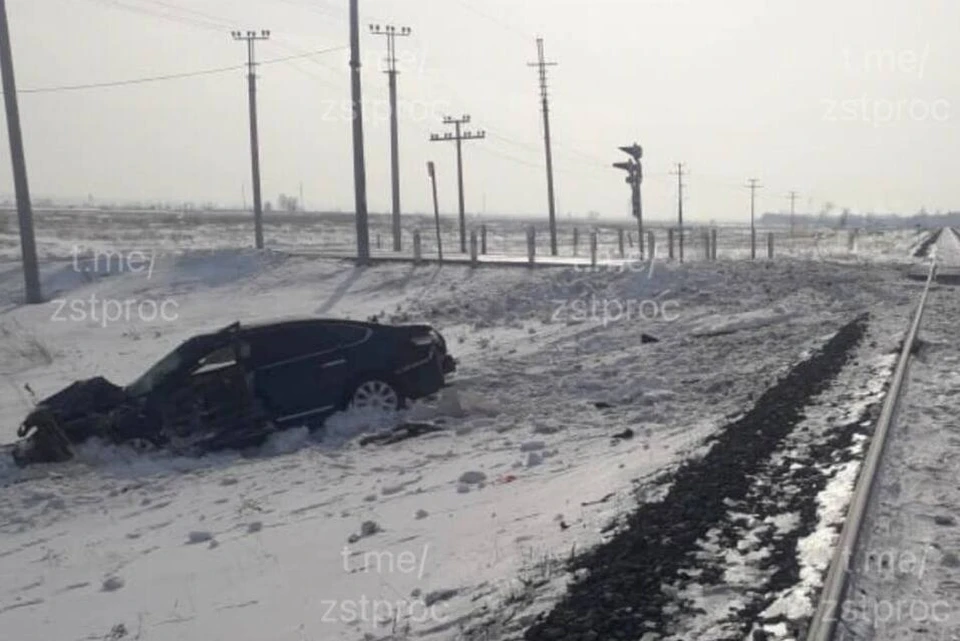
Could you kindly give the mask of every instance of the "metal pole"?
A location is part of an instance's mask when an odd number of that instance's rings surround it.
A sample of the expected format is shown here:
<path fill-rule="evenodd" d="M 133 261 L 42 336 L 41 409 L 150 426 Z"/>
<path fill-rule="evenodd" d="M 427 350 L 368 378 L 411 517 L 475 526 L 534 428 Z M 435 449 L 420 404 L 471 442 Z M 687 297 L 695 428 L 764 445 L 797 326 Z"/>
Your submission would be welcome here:
<path fill-rule="evenodd" d="M 28 304 L 38 304 L 43 302 L 39 276 L 31 205 L 20 123 L 10 37 L 6 11 L 5 0 L 0 0 L 0 68 L 5 101 L 7 123 L 16 198 L 25 284 L 25 299 Z"/>
<path fill-rule="evenodd" d="M 365 165 L 363 139 L 362 97 L 359 26 L 358 0 L 350 0 L 351 90 L 352 102 L 355 198 L 357 245 L 357 259 L 359 265 L 368 265 L 370 257 L 368 218 L 367 206 Z"/>

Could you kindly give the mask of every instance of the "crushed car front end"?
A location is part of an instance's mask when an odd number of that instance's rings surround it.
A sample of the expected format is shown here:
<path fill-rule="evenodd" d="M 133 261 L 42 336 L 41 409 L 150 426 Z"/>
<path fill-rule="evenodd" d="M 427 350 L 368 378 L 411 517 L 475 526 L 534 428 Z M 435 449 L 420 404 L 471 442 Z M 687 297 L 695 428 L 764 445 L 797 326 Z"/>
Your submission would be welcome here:
<path fill-rule="evenodd" d="M 115 410 L 129 404 L 130 398 L 122 389 L 100 376 L 74 383 L 55 394 L 41 401 L 28 415 L 18 429 L 19 442 L 15 444 L 12 454 L 17 465 L 47 462 L 60 462 L 72 458 L 72 445 L 79 444 L 94 436 L 104 436 L 110 432 L 111 418 Z"/>

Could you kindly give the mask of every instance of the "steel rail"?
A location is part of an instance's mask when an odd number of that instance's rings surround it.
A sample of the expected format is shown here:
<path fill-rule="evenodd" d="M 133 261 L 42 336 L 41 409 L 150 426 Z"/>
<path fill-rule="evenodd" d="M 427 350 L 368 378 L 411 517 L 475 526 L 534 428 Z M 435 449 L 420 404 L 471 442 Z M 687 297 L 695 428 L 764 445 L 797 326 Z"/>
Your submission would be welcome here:
<path fill-rule="evenodd" d="M 899 407 L 902 390 L 911 355 L 922 320 L 930 286 L 934 282 L 937 268 L 937 261 L 934 255 L 926 282 L 898 359 L 890 387 L 886 395 L 873 437 L 859 474 L 848 511 L 829 567 L 815 612 L 805 637 L 805 641 L 832 641 L 838 621 L 837 614 L 845 599 L 850 573 L 850 561 L 854 558 L 864 516 L 874 489 L 874 482 L 885 447 L 888 434 Z"/>

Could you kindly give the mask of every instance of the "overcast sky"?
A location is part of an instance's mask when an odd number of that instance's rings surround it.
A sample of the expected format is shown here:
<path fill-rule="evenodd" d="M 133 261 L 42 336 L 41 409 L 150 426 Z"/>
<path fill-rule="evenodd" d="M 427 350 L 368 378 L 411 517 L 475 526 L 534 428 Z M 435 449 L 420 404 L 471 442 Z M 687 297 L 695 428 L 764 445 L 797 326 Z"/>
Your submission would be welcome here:
<path fill-rule="evenodd" d="M 693 221 L 736 221 L 749 216 L 748 177 L 761 180 L 758 207 L 765 211 L 785 210 L 789 190 L 799 191 L 798 210 L 820 211 L 827 202 L 865 212 L 960 209 L 960 75 L 959 2 L 948 0 L 361 0 L 368 199 L 373 212 L 390 208 L 387 76 L 380 71 L 386 40 L 367 33 L 370 22 L 412 27 L 413 36 L 399 39 L 402 197 L 405 211 L 430 211 L 426 160 L 437 161 L 442 210 L 456 211 L 455 145 L 428 142 L 430 132 L 447 132 L 442 116 L 471 114 L 471 128 L 487 130 L 487 139 L 464 143 L 467 210 L 472 212 L 537 214 L 547 209 L 537 72 L 526 64 L 536 59 L 536 36 L 544 37 L 547 57 L 559 64 L 549 72 L 558 208 L 562 214 L 597 211 L 612 217 L 627 216 L 629 189 L 611 163 L 625 158 L 616 147 L 638 141 L 645 149 L 644 211 L 654 217 L 674 216 L 676 208 L 675 162 L 687 163 L 685 213 Z M 259 105 L 264 199 L 303 191 L 308 208 L 353 210 L 353 183 L 349 101 L 347 0 L 7 0 L 30 184 L 35 197 L 204 201 L 238 204 L 251 198 L 246 77 L 242 69 L 126 86 L 33 93 L 28 90 L 211 70 L 244 63 L 245 47 L 231 39 L 229 29 L 271 29 L 271 39 L 256 46 L 261 62 L 337 47 L 330 53 L 259 66 Z M 0 157 L 0 193 L 13 193 L 5 126 Z"/>

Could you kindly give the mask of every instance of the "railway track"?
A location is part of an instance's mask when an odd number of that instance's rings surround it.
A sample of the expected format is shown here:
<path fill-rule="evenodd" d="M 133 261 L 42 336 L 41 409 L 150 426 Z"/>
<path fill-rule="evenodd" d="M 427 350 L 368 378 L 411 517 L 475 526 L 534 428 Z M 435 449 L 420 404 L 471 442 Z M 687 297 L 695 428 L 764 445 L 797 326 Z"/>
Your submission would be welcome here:
<path fill-rule="evenodd" d="M 960 432 L 955 417 L 960 397 L 960 345 L 954 338 L 960 313 L 960 293 L 954 287 L 960 267 L 960 232 L 951 228 L 938 236 L 936 248 L 947 247 L 945 261 L 935 249 L 925 286 L 912 318 L 869 450 L 863 465 L 805 641 L 845 641 L 857 639 L 960 639 L 960 561 L 955 554 L 960 541 L 956 518 L 960 495 L 955 479 L 956 464 L 960 463 Z M 920 339 L 921 327 L 933 336 L 933 344 Z M 924 371 L 911 372 L 911 363 L 920 358 Z"/>
<path fill-rule="evenodd" d="M 933 258 L 897 354 L 890 347 L 885 370 L 875 344 L 884 331 L 864 316 L 851 320 L 817 351 L 767 390 L 745 414 L 722 428 L 704 458 L 685 462 L 665 485 L 660 500 L 640 504 L 607 542 L 572 562 L 575 578 L 563 599 L 522 632 L 527 641 L 617 639 L 671 641 L 748 639 L 756 641 L 871 639 L 869 631 L 859 637 L 842 619 L 859 563 L 869 562 L 860 538 L 875 498 L 876 481 L 901 402 L 930 297 L 938 287 L 940 233 L 936 244 L 929 248 Z"/>

